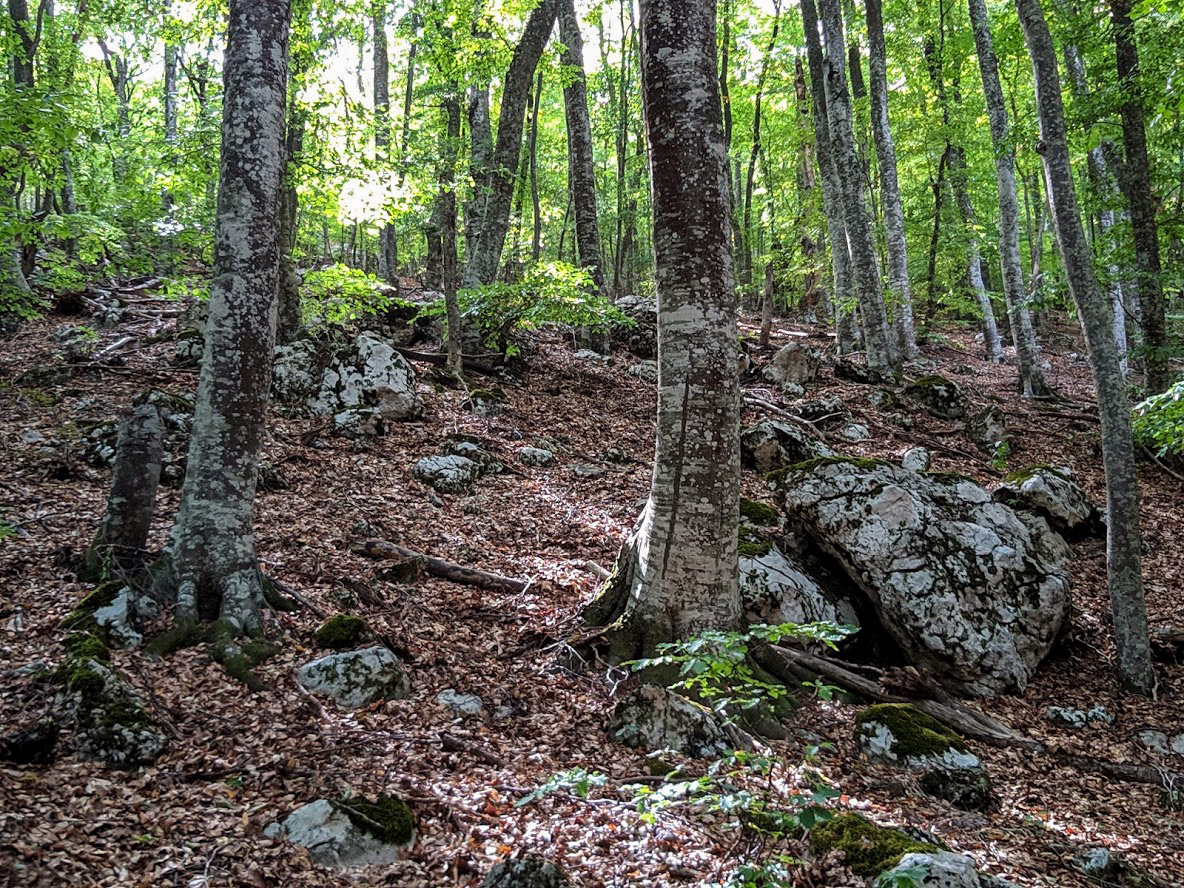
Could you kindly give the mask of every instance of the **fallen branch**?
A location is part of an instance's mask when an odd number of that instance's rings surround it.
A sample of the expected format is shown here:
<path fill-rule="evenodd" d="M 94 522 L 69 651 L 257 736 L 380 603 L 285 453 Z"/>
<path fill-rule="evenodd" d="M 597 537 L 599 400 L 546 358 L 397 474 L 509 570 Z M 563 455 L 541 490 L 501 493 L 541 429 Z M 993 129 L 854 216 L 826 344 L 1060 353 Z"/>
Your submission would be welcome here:
<path fill-rule="evenodd" d="M 591 560 L 583 562 L 579 565 L 583 570 L 596 576 L 602 579 L 608 579 L 611 574 L 609 570 Z"/>
<path fill-rule="evenodd" d="M 807 675 L 819 677 L 875 702 L 910 704 L 970 739 L 998 747 L 1018 748 L 1053 758 L 1057 763 L 1085 771 L 1101 774 L 1111 779 L 1157 786 L 1170 792 L 1184 792 L 1184 776 L 1161 768 L 1113 761 L 1054 748 L 1017 732 L 978 710 L 949 696 L 942 688 L 934 686 L 935 692 L 942 700 L 908 697 L 887 692 L 880 683 L 863 677 L 834 661 L 790 648 L 773 646 L 757 652 L 758 663 L 773 675 L 784 680 L 795 682 Z"/>
<path fill-rule="evenodd" d="M 395 350 L 403 356 L 411 360 L 421 361 L 441 366 L 447 365 L 447 355 L 439 353 L 428 353 L 415 351 L 401 346 L 394 346 Z M 478 356 L 462 356 L 462 365 L 465 370 L 485 375 L 497 375 L 497 368 L 480 360 Z M 495 355 L 481 357 L 501 357 Z"/>
<path fill-rule="evenodd" d="M 452 734 L 446 733 L 441 733 L 440 737 L 443 748 L 447 751 L 467 753 L 484 762 L 495 767 L 505 767 L 505 761 L 494 753 L 484 748 Z"/>
<path fill-rule="evenodd" d="M 368 540 L 353 547 L 354 552 L 376 560 L 419 560 L 429 574 L 462 584 L 475 586 L 492 591 L 506 593 L 521 593 L 530 585 L 530 581 L 506 576 L 469 567 L 428 555 L 382 540 Z"/>
<path fill-rule="evenodd" d="M 1184 482 L 1184 477 L 1171 469 L 1165 464 L 1147 447 L 1143 446 L 1142 448 L 1147 455 L 1159 468 L 1172 477 L 1180 481 Z"/>

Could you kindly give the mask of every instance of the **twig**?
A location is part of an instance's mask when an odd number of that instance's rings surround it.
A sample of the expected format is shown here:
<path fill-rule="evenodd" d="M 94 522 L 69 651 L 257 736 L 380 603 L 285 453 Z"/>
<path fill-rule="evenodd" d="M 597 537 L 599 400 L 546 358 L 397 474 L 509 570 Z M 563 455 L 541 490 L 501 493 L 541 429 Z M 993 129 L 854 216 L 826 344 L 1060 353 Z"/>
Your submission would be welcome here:
<path fill-rule="evenodd" d="M 377 560 L 419 560 L 429 574 L 460 583 L 499 592 L 518 594 L 526 590 L 531 582 L 468 567 L 431 556 L 382 540 L 368 540 L 353 547 L 355 552 Z"/>
<path fill-rule="evenodd" d="M 441 732 L 440 738 L 443 748 L 448 751 L 467 753 L 492 766 L 501 768 L 506 766 L 505 760 L 492 752 L 455 735 Z"/>
<path fill-rule="evenodd" d="M 1172 477 L 1184 483 L 1184 477 L 1174 471 L 1162 462 L 1150 449 L 1143 445 L 1142 448 L 1149 458 L 1162 470 Z"/>

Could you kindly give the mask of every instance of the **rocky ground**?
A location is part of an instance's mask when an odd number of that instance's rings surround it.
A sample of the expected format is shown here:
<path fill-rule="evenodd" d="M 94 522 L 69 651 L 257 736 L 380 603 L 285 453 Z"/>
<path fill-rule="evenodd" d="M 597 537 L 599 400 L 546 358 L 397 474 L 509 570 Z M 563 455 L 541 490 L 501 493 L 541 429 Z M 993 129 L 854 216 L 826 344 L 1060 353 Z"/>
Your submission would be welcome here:
<path fill-rule="evenodd" d="M 606 729 L 614 695 L 628 676 L 597 663 L 580 670 L 565 649 L 598 582 L 585 563 L 609 565 L 648 488 L 655 396 L 635 357 L 575 357 L 568 336 L 540 335 L 523 378 L 497 384 L 505 397 L 499 413 L 459 390 L 432 386 L 429 366 L 417 365 L 420 408 L 378 437 L 335 435 L 342 423 L 278 408 L 268 423 L 266 484 L 257 509 L 258 550 L 266 570 L 308 602 L 302 611 L 268 615 L 267 633 L 284 648 L 256 670 L 267 687 L 253 694 L 195 647 L 155 661 L 139 650 L 114 652 L 115 664 L 143 696 L 170 745 L 149 768 L 121 772 L 77 756 L 63 735 L 55 760 L 45 765 L 0 764 L 0 882 L 16 885 L 338 885 L 348 878 L 311 862 L 305 850 L 263 834 L 268 825 L 315 799 L 390 793 L 409 803 L 417 834 L 401 861 L 365 872 L 364 883 L 409 886 L 477 885 L 496 860 L 525 852 L 544 853 L 584 886 L 707 884 L 728 874 L 734 842 L 690 819 L 642 823 L 621 780 L 647 771 L 643 755 L 617 743 Z M 71 572 L 101 513 L 111 474 L 96 465 L 93 426 L 117 418 L 147 387 L 183 396 L 196 384 L 193 370 L 175 367 L 170 319 L 149 299 L 67 366 L 54 330 L 79 319 L 52 316 L 32 323 L 0 353 L 0 522 L 9 529 L 0 544 L 0 712 L 4 726 L 27 726 L 49 711 L 56 689 L 30 663 L 60 664 L 63 620 L 89 590 Z M 990 808 L 972 814 L 920 793 L 913 776 L 861 755 L 854 734 L 855 705 L 802 698 L 774 752 L 786 763 L 800 762 L 807 746 L 828 740 L 815 765 L 842 794 L 835 804 L 887 823 L 917 827 L 1020 887 L 1089 885 L 1073 858 L 1096 848 L 1109 848 L 1165 885 L 1184 882 L 1183 814 L 1161 808 L 1161 790 L 1056 765 L 1047 755 L 973 745 L 995 782 Z M 836 378 L 828 362 L 804 394 L 841 397 L 851 419 L 818 427 L 833 451 L 894 460 L 916 444 L 929 449 L 935 470 L 963 473 L 986 484 L 1029 464 L 1068 465 L 1095 503 L 1103 490 L 1089 369 L 1067 337 L 1048 350 L 1052 381 L 1067 403 L 1025 402 L 1012 392 L 1013 368 L 980 361 L 971 337 L 956 335 L 925 350 L 939 372 L 960 383 L 974 408 L 997 407 L 1013 436 L 1007 454 L 977 450 L 956 420 L 938 418 L 915 406 L 872 407 L 874 387 Z M 1160 701 L 1119 696 L 1113 677 L 1102 541 L 1088 536 L 1073 545 L 1070 627 L 1022 695 L 984 700 L 984 710 L 1017 730 L 1061 749 L 1184 771 L 1184 757 L 1140 743 L 1139 732 L 1184 733 L 1184 667 L 1162 662 Z M 347 609 L 360 614 L 406 665 L 411 691 L 402 698 L 346 711 L 305 689 L 296 670 L 322 653 L 313 636 L 324 617 Z M 1184 510 L 1180 481 L 1148 462 L 1141 466 L 1148 606 L 1153 624 L 1184 626 L 1179 518 Z M 375 537 L 466 565 L 531 580 L 521 591 L 492 592 L 426 576 L 409 581 L 350 548 Z M 462 434 L 509 470 L 484 473 L 467 491 L 442 493 L 423 482 L 423 459 L 440 456 Z M 585 800 L 562 792 L 526 806 L 515 804 L 556 772 L 575 768 L 604 773 L 610 779 Z M 796 874 L 800 885 L 863 885 L 834 860 L 819 860 Z M 167 465 L 152 540 L 162 544 L 179 496 Z M 1075 727 L 1049 721 L 1048 706 L 1088 711 L 1101 705 L 1112 717 Z M 798 340 L 825 347 L 824 331 L 784 321 L 775 326 L 775 346 Z M 795 402 L 757 374 L 746 383 L 747 397 L 789 410 Z M 747 496 L 771 502 L 762 474 L 749 469 L 743 481 Z M 770 417 L 768 407 L 749 405 L 746 423 Z M 547 465 L 523 446 L 552 452 Z M 760 367 L 772 351 L 752 355 Z"/>

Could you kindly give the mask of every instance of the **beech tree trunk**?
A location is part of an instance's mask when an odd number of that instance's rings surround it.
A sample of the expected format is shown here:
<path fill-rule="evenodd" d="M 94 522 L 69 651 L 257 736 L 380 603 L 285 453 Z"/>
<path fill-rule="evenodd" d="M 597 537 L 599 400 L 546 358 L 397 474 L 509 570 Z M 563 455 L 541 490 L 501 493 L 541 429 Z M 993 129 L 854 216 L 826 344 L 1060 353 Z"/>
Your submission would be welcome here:
<path fill-rule="evenodd" d="M 289 0 L 231 0 L 225 57 L 221 166 L 210 310 L 186 474 L 171 544 L 171 577 L 178 619 L 224 619 L 241 632 L 254 632 L 260 629 L 263 585 L 254 545 L 252 511 L 270 382 L 279 266 L 279 196 L 284 163 L 285 92 L 288 74 Z"/>
<path fill-rule="evenodd" d="M 869 44 L 870 104 L 873 136 L 880 175 L 880 185 L 888 266 L 888 292 L 886 299 L 894 309 L 894 324 L 898 348 L 904 360 L 913 357 L 917 352 L 902 203 L 899 189 L 896 155 L 889 119 L 886 68 L 886 53 L 881 0 L 868 0 L 866 10 Z"/>
<path fill-rule="evenodd" d="M 642 96 L 650 147 L 659 332 L 659 398 L 655 462 L 650 494 L 639 522 L 622 549 L 613 575 L 585 616 L 592 625 L 610 625 L 611 654 L 616 661 L 653 652 L 655 644 L 685 637 L 706 629 L 728 629 L 739 625 L 741 610 L 738 588 L 739 404 L 735 284 L 729 243 L 728 190 L 720 98 L 716 73 L 715 3 L 696 0 L 641 0 Z"/>
<path fill-rule="evenodd" d="M 19 215 L 19 208 L 15 189 L 11 183 L 6 183 L 0 191 L 0 210 L 4 215 L 2 232 L 7 242 L 0 246 L 0 327 L 15 327 L 19 322 L 19 314 L 14 310 L 25 304 L 31 295 L 31 290 L 27 282 L 21 260 L 22 245 L 11 232 L 15 230 Z M 33 84 L 33 60 L 34 42 L 28 7 L 26 0 L 8 0 L 7 11 L 18 39 L 11 61 L 13 82 L 18 90 L 31 88 Z"/>
<path fill-rule="evenodd" d="M 535 70 L 556 19 L 558 0 L 543 0 L 530 14 L 505 76 L 497 134 L 497 140 L 486 185 L 488 191 L 481 220 L 463 279 L 463 286 L 467 288 L 492 283 L 496 278 L 509 224 L 515 182 L 522 146 L 524 116 Z"/>
<path fill-rule="evenodd" d="M 490 114 L 489 85 L 469 87 L 468 107 L 467 112 L 470 137 L 470 177 L 473 183 L 472 191 L 465 207 L 465 250 L 466 264 L 471 261 L 478 236 L 488 193 L 488 183 L 493 157 L 493 141 Z"/>
<path fill-rule="evenodd" d="M 848 306 L 852 299 L 851 263 L 843 211 L 843 198 L 839 175 L 835 162 L 824 86 L 823 59 L 814 0 L 802 0 L 801 9 L 807 46 L 807 58 L 810 74 L 813 103 L 816 155 L 819 171 L 827 235 L 831 244 L 832 274 L 832 297 L 836 327 L 837 350 L 841 355 L 855 351 L 854 313 Z"/>
<path fill-rule="evenodd" d="M 851 258 L 852 277 L 858 300 L 868 366 L 875 370 L 893 372 L 899 362 L 888 326 L 872 228 L 868 214 L 863 181 L 853 128 L 851 99 L 847 84 L 842 14 L 839 0 L 820 0 L 819 6 L 826 44 L 823 66 L 827 110 L 834 157 L 841 189 L 843 212 Z"/>
<path fill-rule="evenodd" d="M 178 46 L 170 40 L 165 42 L 164 51 L 163 94 L 164 138 L 169 151 L 167 166 L 172 169 L 176 164 L 176 149 L 178 137 L 178 101 L 177 86 Z M 162 203 L 164 211 L 168 213 L 173 205 L 173 198 L 168 188 L 162 188 Z M 166 0 L 165 11 L 167 17 L 171 12 L 171 2 Z"/>
<path fill-rule="evenodd" d="M 762 98 L 769 67 L 776 44 L 780 23 L 781 0 L 773 0 L 774 14 L 772 32 L 761 63 L 754 103 L 753 130 L 753 140 L 745 183 L 743 213 L 742 271 L 744 284 L 749 285 L 753 284 L 752 203 L 757 165 L 762 145 L 761 138 Z"/>
<path fill-rule="evenodd" d="M 446 142 L 442 153 L 441 190 L 439 201 L 441 228 L 441 277 L 446 306 L 447 324 L 446 348 L 447 352 L 447 366 L 458 375 L 462 372 L 462 319 L 457 298 L 458 280 L 457 229 L 457 202 L 454 184 L 456 162 L 459 146 L 461 109 L 456 84 L 443 102 L 446 119 Z"/>
<path fill-rule="evenodd" d="M 1093 267 L 1093 260 L 1082 227 L 1070 163 L 1062 97 L 1054 47 L 1039 0 L 1015 0 L 1032 63 L 1045 178 L 1054 229 L 1066 275 L 1085 333 L 1097 392 L 1107 493 L 1107 568 L 1120 681 L 1131 689 L 1148 696 L 1155 693 L 1156 681 L 1151 658 L 1141 570 L 1142 537 L 1139 522 L 1139 496 L 1131 431 L 1130 409 L 1113 334 L 1112 320 Z"/>
<path fill-rule="evenodd" d="M 391 134 L 390 125 L 389 69 L 388 46 L 386 32 L 386 9 L 383 0 L 374 3 L 372 14 L 373 46 L 373 83 L 375 126 L 375 147 L 379 162 L 389 162 Z M 388 220 L 380 227 L 377 253 L 378 277 L 387 283 L 398 286 L 398 264 L 395 224 Z"/>
<path fill-rule="evenodd" d="M 575 225 L 576 242 L 580 266 L 589 269 L 598 290 L 603 293 L 605 289 L 602 252 L 598 220 L 593 143 L 587 99 L 587 91 L 583 65 L 582 39 L 573 0 L 561 0 L 558 11 L 560 38 L 565 47 L 561 60 L 563 65 L 575 71 L 575 76 L 564 89 L 564 97 L 569 159 L 569 181 Z"/>
<path fill-rule="evenodd" d="M 999 209 L 999 249 L 1003 287 L 1013 341 L 1016 349 L 1020 385 L 1024 396 L 1044 396 L 1050 393 L 1040 365 L 1040 354 L 1030 314 L 1027 308 L 1019 245 L 1019 208 L 1016 184 L 1014 151 L 985 0 L 969 0 L 969 9 L 986 101 L 994 149 Z"/>
<path fill-rule="evenodd" d="M 532 231 L 531 254 L 532 262 L 538 262 L 541 254 L 541 237 L 542 225 L 537 160 L 539 119 L 541 107 L 541 97 L 543 89 L 543 72 L 541 68 L 537 73 L 532 112 L 528 151 L 530 188 L 532 208 Z"/>
<path fill-rule="evenodd" d="M 1120 180 L 1129 203 L 1137 273 L 1136 283 L 1140 308 L 1140 318 L 1145 354 L 1146 385 L 1149 392 L 1156 393 L 1166 389 L 1173 382 L 1166 347 L 1165 302 L 1162 285 L 1158 230 L 1155 213 L 1155 199 L 1152 191 L 1142 97 L 1140 92 L 1138 51 L 1131 16 L 1132 0 L 1109 0 L 1122 98 L 1121 111 L 1125 159 Z"/>

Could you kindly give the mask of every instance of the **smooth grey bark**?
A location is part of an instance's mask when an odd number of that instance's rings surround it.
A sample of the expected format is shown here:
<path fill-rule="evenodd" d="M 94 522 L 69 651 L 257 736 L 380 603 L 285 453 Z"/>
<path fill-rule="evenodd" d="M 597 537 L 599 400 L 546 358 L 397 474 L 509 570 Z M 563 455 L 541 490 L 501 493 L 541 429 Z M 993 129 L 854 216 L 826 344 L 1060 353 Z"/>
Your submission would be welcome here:
<path fill-rule="evenodd" d="M 167 165 L 171 168 L 176 165 L 176 150 L 178 139 L 178 111 L 177 68 L 178 46 L 170 40 L 166 40 L 164 48 L 163 95 L 164 137 L 168 150 Z M 162 188 L 162 205 L 165 212 L 169 212 L 173 204 L 173 198 L 168 188 Z M 171 13 L 171 2 L 166 0 L 165 9 L 166 19 Z"/>
<path fill-rule="evenodd" d="M 445 143 L 442 153 L 441 192 L 438 198 L 440 223 L 441 257 L 441 281 L 445 299 L 447 323 L 446 346 L 448 367 L 458 376 L 462 371 L 462 344 L 463 339 L 462 318 L 457 297 L 459 271 L 457 249 L 457 202 L 454 184 L 456 163 L 459 145 L 461 120 L 461 102 L 457 87 L 454 83 L 443 103 L 446 120 Z"/>
<path fill-rule="evenodd" d="M 31 294 L 21 263 L 21 246 L 14 236 L 9 243 L 0 245 L 0 328 L 13 327 L 19 323 L 19 314 L 14 310 L 26 303 Z M 34 85 L 34 71 L 33 66 L 34 40 L 26 0 L 8 0 L 7 12 L 19 39 L 10 62 L 13 82 L 18 90 L 30 88 Z M 3 214 L 3 232 L 13 228 L 18 220 L 19 208 L 15 189 L 7 183 L 0 191 L 0 210 Z"/>
<path fill-rule="evenodd" d="M 288 343 L 297 337 L 302 323 L 300 280 L 293 258 L 298 232 L 299 199 L 296 184 L 304 147 L 304 138 L 308 112 L 299 100 L 300 90 L 313 63 L 312 50 L 304 48 L 289 59 L 287 109 L 284 148 L 284 174 L 281 189 L 280 230 L 280 273 L 277 302 L 276 342 Z M 307 33 L 311 26 L 312 0 L 294 0 L 291 12 L 293 28 L 299 33 Z"/>
<path fill-rule="evenodd" d="M 843 210 L 843 196 L 835 161 L 827 109 L 826 93 L 824 87 L 823 58 L 814 0 L 802 0 L 801 9 L 807 46 L 807 60 L 810 73 L 817 163 L 819 171 L 827 235 L 831 245 L 832 271 L 832 298 L 836 327 L 837 350 L 841 355 L 855 351 L 854 312 L 847 306 L 853 297 L 851 262 Z"/>
<path fill-rule="evenodd" d="M 542 225 L 537 162 L 538 131 L 543 87 L 543 70 L 539 69 L 534 93 L 528 150 L 529 166 L 529 177 L 532 207 L 532 241 L 531 256 L 532 262 L 538 262 L 541 254 L 541 237 Z"/>
<path fill-rule="evenodd" d="M 738 587 L 739 403 L 735 283 L 730 252 L 726 160 L 716 66 L 715 4 L 688 0 L 641 0 L 642 98 L 650 151 L 659 336 L 658 410 L 655 461 L 649 497 L 636 528 L 623 546 L 614 573 L 585 616 L 592 625 L 610 625 L 611 655 L 617 661 L 652 652 L 658 643 L 684 638 L 706 629 L 729 629 L 739 625 L 741 610 Z"/>
<path fill-rule="evenodd" d="M 762 112 L 762 99 L 772 55 L 776 46 L 780 25 L 781 0 L 773 0 L 774 12 L 772 31 L 760 67 L 754 101 L 752 143 L 745 185 L 743 207 L 743 235 L 741 255 L 741 275 L 743 283 L 750 286 L 753 282 L 752 211 L 752 204 L 757 164 L 762 148 L 761 136 Z"/>
<path fill-rule="evenodd" d="M 583 66 L 582 39 L 573 0 L 560 0 L 558 15 L 560 39 L 565 48 L 561 58 L 562 64 L 574 72 L 573 80 L 563 88 L 569 159 L 569 183 L 575 227 L 575 236 L 580 266 L 589 269 L 598 292 L 605 293 L 602 250 L 598 221 L 593 142 L 587 100 L 586 80 Z"/>
<path fill-rule="evenodd" d="M 1025 396 L 1044 396 L 1050 393 L 1040 365 L 1040 353 L 1030 314 L 1027 308 L 1019 244 L 1019 208 L 1016 184 L 1014 151 L 985 0 L 969 0 L 969 11 L 984 90 L 994 150 L 999 210 L 999 241 L 1000 263 L 1004 293 L 1013 340 L 1016 350 L 1021 390 Z"/>
<path fill-rule="evenodd" d="M 132 74 L 127 53 L 112 53 L 104 40 L 100 38 L 98 42 L 102 52 L 104 65 L 116 99 L 117 113 L 117 130 L 121 144 L 113 150 L 113 170 L 116 182 L 120 184 L 125 183 L 129 170 L 127 158 L 124 147 L 131 134 L 130 106 Z"/>
<path fill-rule="evenodd" d="M 1146 388 L 1153 393 L 1163 391 L 1172 383 L 1172 373 L 1166 349 L 1166 306 L 1162 284 L 1162 274 L 1155 197 L 1152 189 L 1142 97 L 1139 84 L 1139 61 L 1133 21 L 1131 0 L 1110 0 L 1111 17 L 1116 50 L 1117 70 L 1122 98 L 1120 107 L 1125 158 L 1119 179 L 1129 203 L 1137 273 L 1136 286 L 1140 307 L 1139 316 L 1145 354 Z"/>
<path fill-rule="evenodd" d="M 968 170 L 964 150 L 955 144 L 951 149 L 949 168 L 951 185 L 960 214 L 968 235 L 967 279 L 982 314 L 984 353 L 988 360 L 1000 363 L 1003 359 L 1003 353 L 992 301 L 984 280 L 981 250 L 976 229 L 977 225 L 976 214 L 969 193 L 967 178 Z"/>
<path fill-rule="evenodd" d="M 143 562 L 154 512 L 163 458 L 163 431 L 157 406 L 143 403 L 121 424 L 113 469 L 112 482 L 105 513 L 94 538 L 84 557 L 84 565 L 88 574 L 95 579 L 124 575 L 140 566 Z"/>
<path fill-rule="evenodd" d="M 886 297 L 894 309 L 894 324 L 899 352 L 904 359 L 912 358 L 917 351 L 903 212 L 898 179 L 896 153 L 890 125 L 886 68 L 886 51 L 881 0 L 867 0 L 866 13 L 869 43 L 870 106 L 873 136 L 880 175 L 880 186 L 888 267 L 888 284 L 890 295 Z"/>
<path fill-rule="evenodd" d="M 505 76 L 497 132 L 497 139 L 486 184 L 487 193 L 483 212 L 463 278 L 463 286 L 469 288 L 491 283 L 496 279 L 509 224 L 515 181 L 522 145 L 524 116 L 535 70 L 556 20 L 558 0 L 544 0 L 530 14 Z"/>
<path fill-rule="evenodd" d="M 492 167 L 493 143 L 490 114 L 489 85 L 470 86 L 467 112 L 470 137 L 470 177 L 473 183 L 473 188 L 465 207 L 464 215 L 466 264 L 471 261 L 488 194 L 488 178 Z"/>
<path fill-rule="evenodd" d="M 377 0 L 372 9 L 373 53 L 373 82 L 376 153 L 380 162 L 389 162 L 391 136 L 388 45 L 386 31 L 386 10 L 384 0 Z M 398 285 L 396 232 L 393 223 L 388 220 L 380 227 L 377 253 L 378 277 L 389 284 Z"/>
<path fill-rule="evenodd" d="M 1093 260 L 1081 222 L 1071 167 L 1055 50 L 1039 0 L 1015 0 L 1032 63 L 1040 128 L 1040 145 L 1053 226 L 1071 292 L 1084 328 L 1097 393 L 1107 494 L 1107 557 L 1108 581 L 1118 658 L 1118 674 L 1123 684 L 1140 693 L 1153 696 L 1157 682 L 1151 660 L 1141 567 L 1142 534 L 1140 530 L 1139 495 L 1132 438 L 1130 409 L 1113 334 L 1112 320 L 1093 266 Z"/>
<path fill-rule="evenodd" d="M 875 370 L 892 372 L 900 364 L 889 330 L 872 228 L 868 213 L 863 180 L 853 127 L 851 99 L 847 84 L 843 22 L 839 0 L 820 0 L 819 6 L 825 41 L 823 68 L 826 103 L 835 164 L 841 189 L 842 207 L 851 259 L 852 278 L 858 301 L 868 366 Z"/>
<path fill-rule="evenodd" d="M 178 619 L 224 619 L 240 631 L 259 631 L 264 591 L 254 543 L 252 512 L 270 383 L 279 267 L 279 196 L 285 156 L 284 143 L 285 93 L 288 78 L 289 0 L 231 0 L 225 57 L 221 168 L 209 315 L 186 474 L 171 544 L 171 575 Z"/>

